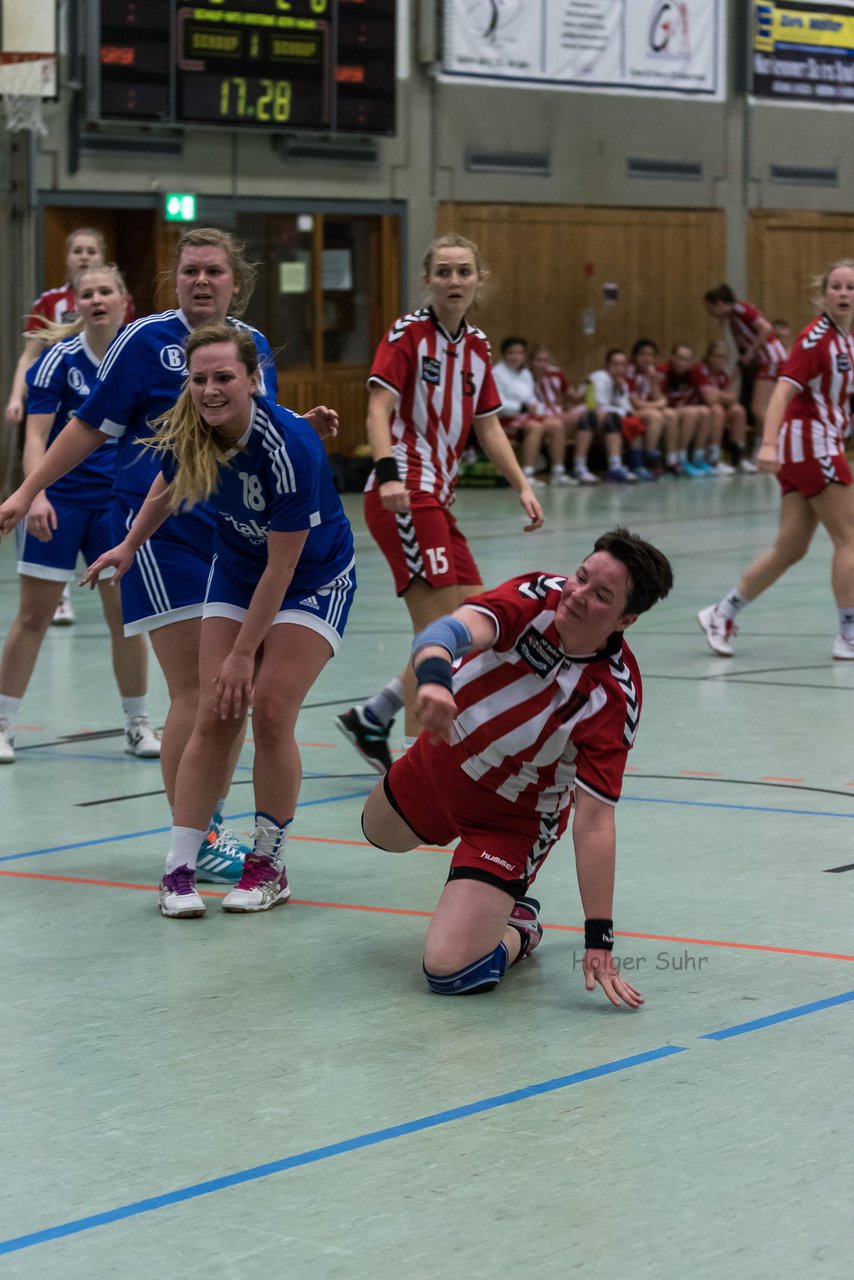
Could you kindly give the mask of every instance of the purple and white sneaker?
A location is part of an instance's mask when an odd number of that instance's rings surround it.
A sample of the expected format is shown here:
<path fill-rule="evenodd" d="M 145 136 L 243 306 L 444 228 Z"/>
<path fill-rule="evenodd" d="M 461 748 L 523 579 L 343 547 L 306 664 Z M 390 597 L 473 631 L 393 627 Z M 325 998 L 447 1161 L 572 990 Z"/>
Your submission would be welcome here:
<path fill-rule="evenodd" d="M 520 959 L 531 954 L 539 944 L 543 936 L 543 929 L 538 919 L 540 908 L 540 904 L 538 900 L 532 897 L 523 897 L 516 902 L 507 922 L 521 933 L 522 947 L 520 954 Z"/>
<path fill-rule="evenodd" d="M 174 869 L 171 873 L 165 874 L 160 884 L 160 911 L 164 916 L 172 918 L 191 918 L 204 916 L 206 909 L 206 905 L 196 890 L 194 870 L 185 864 Z"/>
<path fill-rule="evenodd" d="M 266 858 L 251 854 L 246 857 L 243 873 L 235 888 L 228 893 L 221 903 L 223 911 L 236 913 L 265 911 L 288 901 L 290 893 L 285 866 L 280 867 Z"/>

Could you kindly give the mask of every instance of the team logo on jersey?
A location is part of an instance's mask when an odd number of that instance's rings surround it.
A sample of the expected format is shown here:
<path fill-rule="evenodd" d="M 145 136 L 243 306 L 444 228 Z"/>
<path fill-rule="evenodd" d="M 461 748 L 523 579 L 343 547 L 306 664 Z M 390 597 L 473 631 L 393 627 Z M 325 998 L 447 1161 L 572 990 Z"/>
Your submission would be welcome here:
<path fill-rule="evenodd" d="M 544 678 L 561 663 L 563 656 L 561 650 L 557 648 L 533 627 L 529 627 L 516 643 L 515 650 L 537 675 Z"/>
<path fill-rule="evenodd" d="M 179 345 L 175 344 L 171 344 L 161 349 L 160 354 L 160 360 L 162 365 L 167 369 L 173 372 L 185 372 L 185 350 Z"/>
<path fill-rule="evenodd" d="M 421 375 L 421 379 L 431 385 L 439 385 L 441 378 L 441 364 L 439 360 L 434 357 L 422 356 Z"/>
<path fill-rule="evenodd" d="M 72 367 L 68 373 L 68 382 L 72 389 L 80 394 L 89 395 L 90 389 L 86 384 L 84 374 L 77 367 Z"/>
<path fill-rule="evenodd" d="M 843 374 L 851 371 L 852 366 L 847 352 L 838 352 L 836 355 L 836 368 L 838 373 Z"/>

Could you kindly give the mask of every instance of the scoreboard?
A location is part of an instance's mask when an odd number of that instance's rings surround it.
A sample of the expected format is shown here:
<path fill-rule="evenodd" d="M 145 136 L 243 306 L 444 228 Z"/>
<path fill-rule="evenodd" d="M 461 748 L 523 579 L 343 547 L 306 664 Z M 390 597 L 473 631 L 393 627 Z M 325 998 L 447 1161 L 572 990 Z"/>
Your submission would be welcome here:
<path fill-rule="evenodd" d="M 101 0 L 88 6 L 89 111 L 96 120 L 277 131 L 298 129 L 388 135 L 395 132 L 396 0 L 209 0 L 204 4 L 189 4 L 179 0 Z"/>

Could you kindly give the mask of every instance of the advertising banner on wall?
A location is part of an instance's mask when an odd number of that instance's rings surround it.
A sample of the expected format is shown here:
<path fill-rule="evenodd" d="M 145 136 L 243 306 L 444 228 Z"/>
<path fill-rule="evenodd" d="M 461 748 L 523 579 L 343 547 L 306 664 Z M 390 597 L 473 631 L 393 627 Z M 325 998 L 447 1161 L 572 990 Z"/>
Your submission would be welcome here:
<path fill-rule="evenodd" d="M 752 97 L 834 106 L 854 106 L 854 1 L 828 3 L 819 0 L 753 0 L 750 88 Z"/>
<path fill-rule="evenodd" d="M 725 96 L 726 0 L 445 0 L 441 79 L 450 82 L 482 82 L 540 88 L 696 97 L 719 100 Z"/>

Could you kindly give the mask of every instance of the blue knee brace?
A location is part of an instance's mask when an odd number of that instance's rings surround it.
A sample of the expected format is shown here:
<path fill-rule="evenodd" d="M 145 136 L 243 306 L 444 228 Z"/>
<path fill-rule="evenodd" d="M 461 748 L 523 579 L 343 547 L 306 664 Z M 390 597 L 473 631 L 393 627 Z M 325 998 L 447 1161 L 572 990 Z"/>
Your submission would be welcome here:
<path fill-rule="evenodd" d="M 434 993 L 446 995 L 465 994 L 479 990 L 487 990 L 498 984 L 503 977 L 507 966 L 508 955 L 505 945 L 501 941 L 494 951 L 455 973 L 442 976 L 433 975 L 423 966 L 424 975 L 430 988 Z"/>

